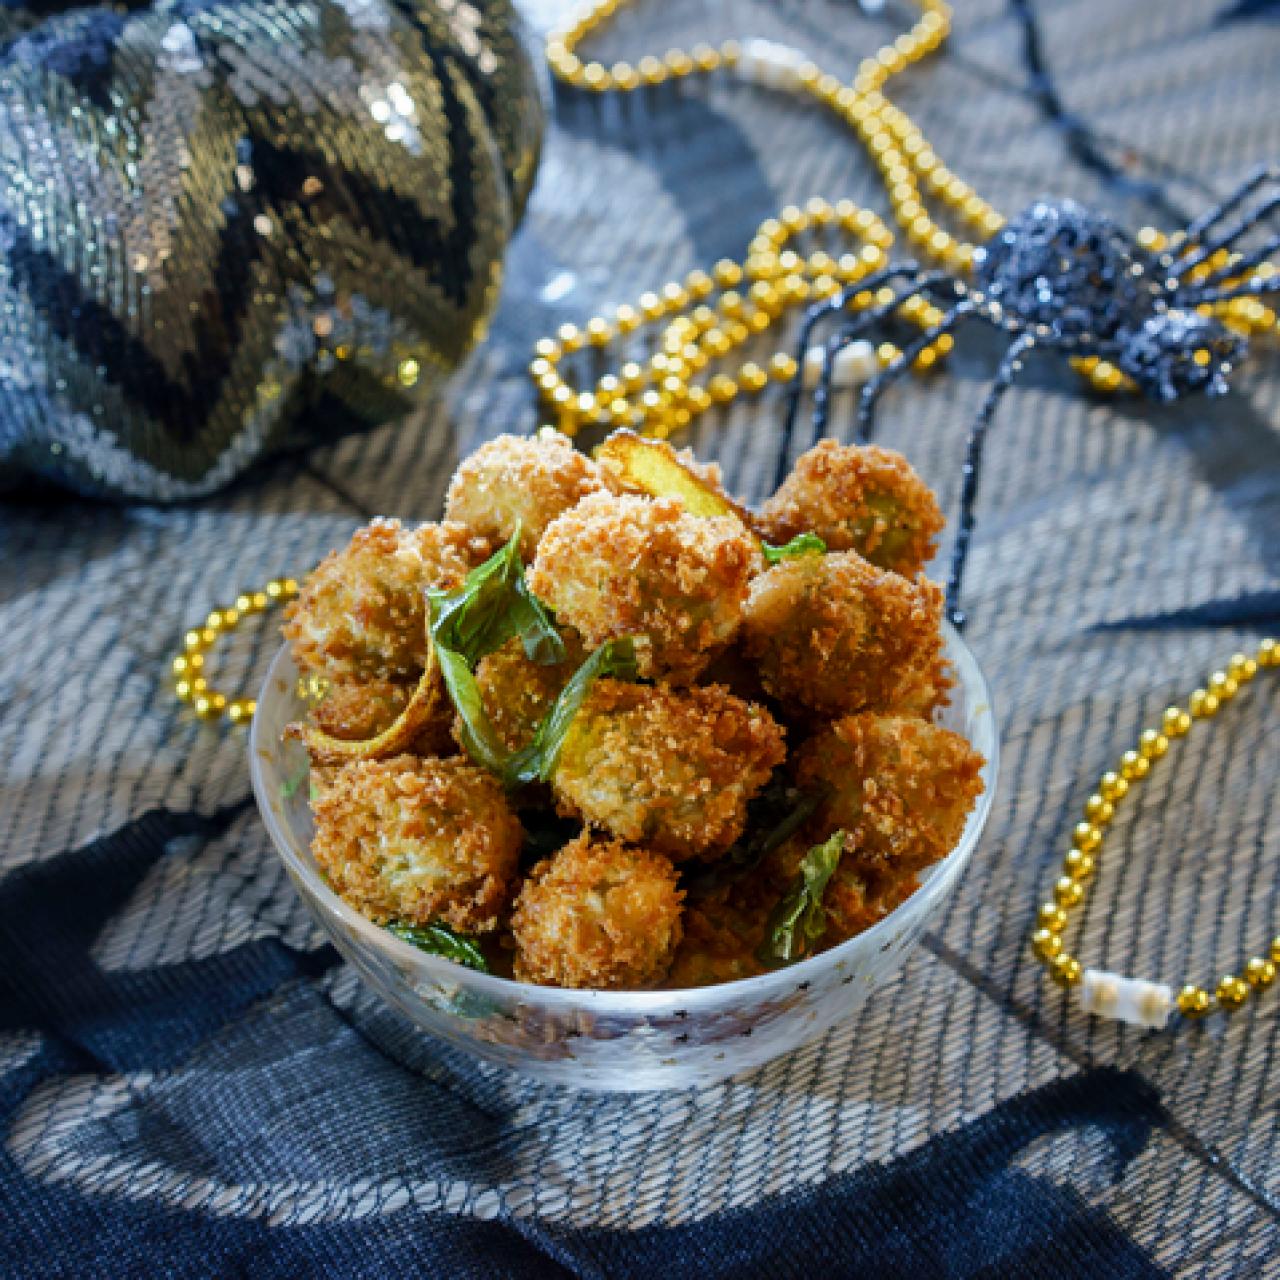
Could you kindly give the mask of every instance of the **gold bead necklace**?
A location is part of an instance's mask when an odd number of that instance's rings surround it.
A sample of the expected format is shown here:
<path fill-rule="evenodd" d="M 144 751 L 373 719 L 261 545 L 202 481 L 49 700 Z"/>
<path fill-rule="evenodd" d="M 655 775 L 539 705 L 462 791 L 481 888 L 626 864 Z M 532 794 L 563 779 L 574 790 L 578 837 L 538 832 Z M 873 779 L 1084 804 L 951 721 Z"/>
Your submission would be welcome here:
<path fill-rule="evenodd" d="M 1074 828 L 1071 847 L 1064 856 L 1063 873 L 1054 884 L 1053 899 L 1041 905 L 1031 943 L 1035 955 L 1047 966 L 1054 981 L 1066 988 L 1083 987 L 1085 1010 L 1147 1026 L 1163 1026 L 1173 1005 L 1187 1018 L 1198 1018 L 1215 1011 L 1231 1012 L 1241 1007 L 1252 993 L 1259 993 L 1274 984 L 1280 957 L 1280 935 L 1270 941 L 1269 954 L 1249 959 L 1241 976 L 1229 974 L 1221 978 L 1213 992 L 1193 984 L 1183 985 L 1174 998 L 1171 987 L 1082 968 L 1080 961 L 1065 950 L 1063 935 L 1069 911 L 1082 903 L 1116 807 L 1168 752 L 1171 740 L 1187 735 L 1195 722 L 1210 719 L 1264 668 L 1280 668 L 1280 640 L 1264 639 L 1253 657 L 1240 652 L 1189 697 L 1185 708 L 1174 705 L 1164 711 L 1160 727 L 1142 732 L 1137 747 L 1122 754 L 1118 769 L 1105 772 L 1084 806 L 1084 820 Z"/>
<path fill-rule="evenodd" d="M 252 698 L 232 698 L 210 687 L 205 672 L 207 655 L 221 635 L 231 632 L 247 617 L 286 603 L 298 595 L 299 585 L 293 578 L 279 578 L 268 582 L 263 590 L 241 593 L 230 607 L 212 609 L 201 626 L 185 632 L 182 652 L 174 658 L 171 665 L 176 695 L 180 701 L 190 703 L 199 719 L 213 722 L 224 716 L 233 724 L 247 724 L 252 718 L 257 706 Z"/>
<path fill-rule="evenodd" d="M 643 295 L 638 301 L 537 342 L 529 372 L 553 424 L 569 436 L 585 426 L 625 427 L 661 438 L 681 429 L 712 406 L 798 376 L 797 363 L 787 352 L 697 381 L 712 359 L 724 359 L 795 307 L 828 298 L 887 265 L 895 236 L 875 214 L 846 200 L 832 203 L 818 197 L 802 207 L 789 206 L 761 224 L 741 265 L 728 259 Z M 801 93 L 830 110 L 860 138 L 880 171 L 896 223 L 913 250 L 961 276 L 970 272 L 976 245 L 949 233 L 928 213 L 927 201 L 940 201 L 952 220 L 986 241 L 1004 226 L 1005 217 L 943 164 L 919 129 L 883 92 L 889 79 L 938 49 L 950 33 L 951 7 L 943 0 L 920 0 L 922 15 L 912 28 L 861 63 L 851 85 L 843 83 L 795 50 L 761 40 L 731 41 L 606 65 L 579 57 L 579 44 L 616 14 L 627 0 L 595 0 L 567 25 L 548 34 L 544 54 L 559 81 L 589 93 L 628 92 L 670 81 L 727 70 L 764 87 Z M 666 321 L 647 362 L 630 360 L 589 389 L 577 390 L 563 374 L 562 360 L 585 348 L 601 349 L 643 325 Z M 1255 298 L 1242 298 L 1205 309 L 1244 333 L 1277 328 L 1277 313 Z M 1132 384 L 1113 364 L 1093 358 L 1076 358 L 1071 363 L 1098 391 L 1132 390 Z M 789 242 L 832 227 L 862 243 L 836 258 L 823 247 L 802 253 Z M 940 320 L 943 313 L 918 296 L 905 301 L 895 314 L 923 330 Z M 922 350 L 912 366 L 921 374 L 933 368 L 953 346 L 945 334 Z M 865 375 L 896 360 L 900 349 L 887 341 L 867 354 Z M 1238 258 L 1224 250 L 1187 275 L 1189 280 L 1206 276 Z M 1170 237 L 1151 227 L 1142 228 L 1137 242 L 1154 252 L 1170 246 Z M 855 295 L 853 309 L 892 304 L 892 289 Z"/>

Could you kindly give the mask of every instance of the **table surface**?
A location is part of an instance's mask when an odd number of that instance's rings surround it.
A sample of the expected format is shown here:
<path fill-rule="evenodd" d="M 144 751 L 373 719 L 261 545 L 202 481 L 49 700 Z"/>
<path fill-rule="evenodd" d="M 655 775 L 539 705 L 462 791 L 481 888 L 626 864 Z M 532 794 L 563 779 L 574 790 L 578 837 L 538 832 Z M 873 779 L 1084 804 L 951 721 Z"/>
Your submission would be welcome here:
<path fill-rule="evenodd" d="M 429 1274 L 650 1274 L 681 1258 L 707 1275 L 756 1274 L 1280 1274 L 1280 1116 L 1273 1073 L 1280 1001 L 1274 994 L 1234 1017 L 1148 1034 L 1082 1016 L 1045 978 L 1024 942 L 1092 782 L 1172 700 L 1280 621 L 1280 363 L 1264 339 L 1224 400 L 1166 407 L 1090 397 L 1056 357 L 1036 358 L 998 416 L 989 444 L 969 579 L 970 642 L 992 679 L 1004 736 L 1004 772 L 988 834 L 953 903 L 898 978 L 849 1024 L 793 1056 L 703 1093 L 607 1099 L 540 1089 L 427 1043 L 361 988 L 321 942 L 272 853 L 249 796 L 243 734 L 198 724 L 172 700 L 166 668 L 184 627 L 243 588 L 307 568 L 374 513 L 435 518 L 452 464 L 486 436 L 537 422 L 524 371 L 534 338 L 744 248 L 758 220 L 814 194 L 887 208 L 868 157 L 809 104 L 726 82 L 601 103 L 562 94 L 532 206 L 513 246 L 493 332 L 439 403 L 410 420 L 267 466 L 230 491 L 184 509 L 131 508 L 17 497 L 0 514 L 0 1182 L 18 1209 L 0 1216 L 0 1256 L 8 1273 L 93 1274 L 107 1249 L 123 1275 L 163 1256 L 171 1274 L 353 1274 L 409 1265 Z M 963 0 L 946 53 L 892 82 L 891 92 L 953 169 L 1008 212 L 1047 192 L 1106 207 L 1132 226 L 1189 217 L 1280 150 L 1278 10 L 1246 0 L 1067 0 L 1035 9 L 1045 54 L 1065 108 L 1123 176 L 1088 165 L 1028 82 L 1017 5 Z M 1076 936 L 1088 963 L 1169 980 L 1210 982 L 1265 946 L 1280 922 L 1276 679 L 1268 676 L 1183 744 L 1117 824 Z M 745 5 L 656 0 L 626 13 L 599 43 L 608 57 L 747 32 L 789 41 L 844 75 L 904 21 L 899 11 L 868 19 L 848 0 Z M 966 329 L 945 372 L 891 392 L 881 411 L 882 442 L 902 448 L 954 511 L 965 424 L 1000 354 L 990 333 Z M 747 500 L 763 496 L 777 451 L 780 401 L 771 394 L 704 421 L 692 442 Z M 246 671 L 262 670 L 276 640 L 265 626 L 244 647 Z"/>

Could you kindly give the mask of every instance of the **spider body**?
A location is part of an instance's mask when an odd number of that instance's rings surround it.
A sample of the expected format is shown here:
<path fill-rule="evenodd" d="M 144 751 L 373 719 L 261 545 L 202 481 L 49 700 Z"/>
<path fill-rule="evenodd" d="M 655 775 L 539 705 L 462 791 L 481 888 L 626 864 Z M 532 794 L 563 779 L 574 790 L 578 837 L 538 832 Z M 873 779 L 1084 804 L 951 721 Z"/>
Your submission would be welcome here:
<path fill-rule="evenodd" d="M 1215 319 L 1180 304 L 1187 288 L 1176 275 L 1177 260 L 1145 250 L 1107 216 L 1071 201 L 1039 200 L 1014 218 L 974 255 L 974 289 L 988 300 L 993 318 L 1002 317 L 1011 331 L 1034 331 L 1040 346 L 1087 347 L 1085 353 L 1109 360 L 1130 377 L 1147 397 L 1168 401 L 1199 389 L 1215 395 L 1225 391 L 1232 366 L 1246 353 L 1246 342 Z"/>
<path fill-rule="evenodd" d="M 1010 335 L 1011 341 L 969 430 L 957 533 L 947 591 L 948 611 L 956 626 L 965 620 L 957 602 L 973 524 L 973 510 L 985 434 L 1001 398 L 1022 368 L 1024 355 L 1034 347 L 1112 364 L 1150 398 L 1167 403 L 1198 391 L 1213 395 L 1227 391 L 1229 375 L 1247 352 L 1247 341 L 1208 312 L 1214 303 L 1280 292 L 1280 272 L 1267 260 L 1280 249 L 1280 236 L 1273 234 L 1246 251 L 1235 246 L 1280 208 L 1280 169 L 1261 169 L 1226 199 L 1170 238 L 1168 251 L 1146 249 L 1106 215 L 1068 200 L 1039 200 L 1017 215 L 975 253 L 972 284 L 909 261 L 889 267 L 810 310 L 799 338 L 801 360 L 810 350 L 818 325 L 833 321 L 819 348 L 823 364 L 813 395 L 813 435 L 824 435 L 837 354 L 878 322 L 892 316 L 908 298 L 921 297 L 943 310 L 942 317 L 861 388 L 856 435 L 863 443 L 872 437 L 875 406 L 883 393 L 925 349 L 967 317 L 978 318 Z M 784 474 L 802 392 L 797 384 L 789 404 L 779 478 Z M 850 309 L 854 298 L 889 288 L 893 298 L 861 312 Z M 1266 188 L 1276 189 L 1251 204 L 1251 198 Z"/>

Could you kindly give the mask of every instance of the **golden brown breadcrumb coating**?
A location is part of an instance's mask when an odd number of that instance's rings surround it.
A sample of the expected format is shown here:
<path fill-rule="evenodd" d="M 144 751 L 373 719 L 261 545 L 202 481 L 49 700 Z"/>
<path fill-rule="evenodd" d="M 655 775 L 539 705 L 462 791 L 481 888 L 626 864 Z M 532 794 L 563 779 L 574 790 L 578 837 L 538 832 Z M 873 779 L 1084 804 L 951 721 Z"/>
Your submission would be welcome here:
<path fill-rule="evenodd" d="M 950 692 L 955 684 L 954 671 L 949 661 L 940 652 L 930 659 L 908 668 L 892 699 L 883 709 L 885 713 L 933 720 L 936 711 L 950 704 Z"/>
<path fill-rule="evenodd" d="M 985 760 L 961 735 L 921 719 L 865 713 L 842 718 L 804 743 L 794 756 L 797 785 L 806 790 L 821 785 L 830 792 L 819 815 L 827 831 L 844 830 L 848 837 L 847 846 L 861 863 L 880 861 L 917 870 L 934 864 L 954 848 L 983 785 L 979 773 Z"/>
<path fill-rule="evenodd" d="M 654 852 L 584 833 L 534 868 L 519 893 L 510 923 L 516 947 L 514 973 L 521 981 L 572 988 L 645 989 L 657 985 L 665 975 L 681 935 L 681 894 L 671 862 Z"/>
<path fill-rule="evenodd" d="M 913 578 L 933 555 L 944 521 L 934 495 L 900 453 L 875 446 L 842 445 L 826 439 L 798 459 L 789 477 L 759 511 L 758 526 L 765 539 L 781 545 L 806 532 L 817 533 L 831 551 L 855 550 L 871 563 Z"/>
<path fill-rule="evenodd" d="M 941 620 L 942 590 L 922 576 L 913 581 L 871 565 L 854 551 L 785 559 L 754 579 L 744 617 L 743 642 L 747 654 L 758 664 L 763 685 L 786 705 L 797 704 L 823 716 L 889 707 L 919 685 L 920 673 L 935 670 L 942 654 Z"/>
<path fill-rule="evenodd" d="M 346 741 L 364 741 L 376 737 L 393 723 L 410 700 L 414 690 L 413 684 L 383 680 L 363 682 L 343 680 L 330 682 L 323 698 L 311 711 L 311 720 L 322 732 Z M 414 740 L 410 753 L 427 756 L 454 754 L 456 750 L 451 733 L 452 713 L 447 700 L 441 697 L 429 722 Z"/>
<path fill-rule="evenodd" d="M 336 892 L 365 915 L 378 922 L 396 920 L 412 924 L 442 922 L 463 932 L 478 933 L 495 929 L 508 903 L 524 833 L 497 782 L 485 771 L 457 757 L 445 760 L 404 755 L 385 760 L 346 764 L 322 789 L 314 805 L 316 828 L 312 846 L 314 857 Z"/>
<path fill-rule="evenodd" d="M 283 630 L 299 669 L 336 680 L 415 680 L 426 663 L 425 591 L 430 588 L 450 589 L 459 585 L 469 570 L 485 558 L 489 549 L 459 524 L 425 524 L 410 531 L 397 520 L 379 519 L 358 530 L 344 549 L 330 554 L 307 576 L 297 599 L 290 605 Z"/>
<path fill-rule="evenodd" d="M 783 732 L 765 709 L 732 696 L 722 685 L 687 688 L 637 685 L 604 678 L 596 682 L 569 729 L 551 785 L 561 808 L 623 839 L 646 845 L 675 859 L 719 857 L 738 837 L 745 827 L 747 805 L 785 756 Z"/>
<path fill-rule="evenodd" d="M 528 744 L 553 704 L 584 659 L 581 643 L 567 628 L 562 635 L 567 650 L 565 661 L 554 665 L 541 665 L 528 658 L 519 639 L 512 639 L 498 651 L 483 658 L 477 666 L 475 674 L 483 705 L 498 738 L 507 751 L 516 751 Z"/>
<path fill-rule="evenodd" d="M 636 637 L 637 664 L 642 677 L 690 682 L 737 633 L 752 574 L 761 561 L 756 541 L 736 517 L 693 517 L 676 501 L 602 492 L 591 496 L 551 524 L 542 540 L 528 580 L 532 591 L 580 634 L 589 649 L 613 638 Z"/>
<path fill-rule="evenodd" d="M 461 523 L 477 535 L 499 546 L 509 540 L 518 521 L 522 527 L 521 554 L 527 564 L 546 528 L 554 519 L 603 486 L 599 469 L 593 460 L 577 450 L 566 436 L 548 427 L 531 436 L 501 435 L 486 443 L 459 464 L 447 492 L 445 518 Z"/>
<path fill-rule="evenodd" d="M 758 955 L 772 913 L 783 891 L 767 876 L 753 872 L 725 882 L 704 893 L 691 893 L 686 897 L 682 938 L 663 986 L 674 989 L 696 987 L 753 977 L 766 970 Z"/>
<path fill-rule="evenodd" d="M 865 861 L 846 850 L 823 895 L 826 928 L 820 943 L 820 949 L 829 949 L 864 931 L 880 921 L 914 893 L 918 885 L 918 869 L 875 860 Z"/>

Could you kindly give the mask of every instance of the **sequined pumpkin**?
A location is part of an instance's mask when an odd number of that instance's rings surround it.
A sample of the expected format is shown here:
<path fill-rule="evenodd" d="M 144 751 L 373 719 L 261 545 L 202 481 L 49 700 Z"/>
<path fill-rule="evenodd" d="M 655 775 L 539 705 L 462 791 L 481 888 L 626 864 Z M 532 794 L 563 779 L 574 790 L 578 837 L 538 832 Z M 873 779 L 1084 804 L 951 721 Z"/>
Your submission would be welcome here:
<path fill-rule="evenodd" d="M 166 502 L 208 494 L 274 448 L 400 415 L 452 370 L 481 336 L 499 286 L 503 250 L 533 181 L 544 120 L 543 87 L 509 0 L 197 0 L 126 11 L 84 8 L 39 21 L 27 11 L 4 9 L 0 22 L 0 189 L 0 482 L 32 473 L 89 493 Z"/>

